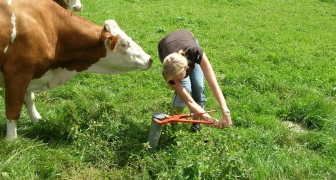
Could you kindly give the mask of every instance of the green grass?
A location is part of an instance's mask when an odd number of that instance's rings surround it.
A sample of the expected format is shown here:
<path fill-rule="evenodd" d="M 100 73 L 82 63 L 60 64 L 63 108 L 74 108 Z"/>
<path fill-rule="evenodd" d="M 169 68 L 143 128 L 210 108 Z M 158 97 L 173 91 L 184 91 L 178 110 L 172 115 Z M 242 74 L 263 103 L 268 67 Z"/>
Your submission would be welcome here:
<path fill-rule="evenodd" d="M 31 124 L 25 109 L 23 110 L 18 129 L 19 137 L 15 142 L 5 142 L 6 123 L 4 113 L 4 100 L 2 95 L 0 112 L 4 115 L 0 125 L 0 179 L 210 179 L 333 179 L 336 175 L 336 75 L 335 71 L 336 63 L 336 0 L 288 0 L 284 1 L 270 0 L 188 0 L 184 1 L 142 0 L 134 0 L 94 1 L 82 0 L 84 11 L 78 14 L 97 24 L 103 24 L 106 19 L 115 19 L 123 30 L 147 52 L 153 56 L 155 62 L 149 71 L 135 71 L 120 75 L 111 76 L 98 74 L 81 74 L 68 83 L 55 89 L 37 94 L 36 106 L 44 119 L 35 126 Z M 169 125 L 163 127 L 159 147 L 156 151 L 147 151 L 147 140 L 153 112 L 170 113 L 172 90 L 165 84 L 161 75 L 161 65 L 157 56 L 157 42 L 166 34 L 178 28 L 184 28 L 192 31 L 209 57 L 232 114 L 233 126 L 228 129 L 217 129 L 204 125 L 202 134 L 189 133 L 189 124 L 179 124 L 176 131 L 172 131 Z M 219 107 L 207 86 L 208 110 L 215 109 L 214 117 L 220 118 Z M 300 130 L 288 127 L 285 121 L 300 125 Z"/>

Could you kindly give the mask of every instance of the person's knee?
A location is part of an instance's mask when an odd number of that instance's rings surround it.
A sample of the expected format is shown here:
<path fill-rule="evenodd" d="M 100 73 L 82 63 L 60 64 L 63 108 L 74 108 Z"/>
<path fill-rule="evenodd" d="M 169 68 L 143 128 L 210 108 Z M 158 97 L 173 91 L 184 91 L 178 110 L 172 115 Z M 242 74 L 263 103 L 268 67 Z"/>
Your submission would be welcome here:
<path fill-rule="evenodd" d="M 192 89 L 192 96 L 196 102 L 199 101 L 204 101 L 205 93 L 205 87 L 203 86 L 194 86 Z"/>
<path fill-rule="evenodd" d="M 205 109 L 206 103 L 207 102 L 203 101 L 201 102 L 197 102 L 198 105 L 203 109 Z"/>
<path fill-rule="evenodd" d="M 199 83 L 199 85 L 198 83 L 196 87 L 198 90 L 199 91 L 203 93 L 205 89 L 205 87 L 203 83 Z"/>

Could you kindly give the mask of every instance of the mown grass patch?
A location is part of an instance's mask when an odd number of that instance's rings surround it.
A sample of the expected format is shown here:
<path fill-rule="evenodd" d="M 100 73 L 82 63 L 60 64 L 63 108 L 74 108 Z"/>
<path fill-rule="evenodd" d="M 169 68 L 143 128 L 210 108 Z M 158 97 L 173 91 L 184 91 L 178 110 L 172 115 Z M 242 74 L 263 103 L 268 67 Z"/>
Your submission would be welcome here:
<path fill-rule="evenodd" d="M 9 179 L 333 179 L 336 175 L 335 167 L 336 147 L 335 136 L 336 120 L 336 76 L 334 72 L 336 52 L 336 39 L 334 35 L 336 14 L 334 1 L 304 0 L 287 1 L 213 0 L 179 1 L 117 0 L 112 2 L 104 0 L 98 2 L 83 0 L 84 10 L 78 14 L 97 24 L 102 24 L 107 19 L 115 19 L 123 30 L 156 60 L 150 70 L 130 72 L 122 75 L 81 74 L 63 86 L 37 94 L 36 105 L 44 119 L 35 126 L 31 125 L 27 112 L 23 110 L 18 131 L 20 136 L 17 141 L 9 143 L 4 140 L 6 126 L 5 117 L 0 123 L 0 178 Z M 225 95 L 232 114 L 233 127 L 223 130 L 204 125 L 202 134 L 189 132 L 190 124 L 179 124 L 174 132 L 169 125 L 163 127 L 158 151 L 147 151 L 148 146 L 147 141 L 152 113 L 157 112 L 171 113 L 172 90 L 165 84 L 161 75 L 161 65 L 157 57 L 157 44 L 160 38 L 171 31 L 180 28 L 192 30 L 210 59 L 221 87 Z M 220 119 L 219 108 L 207 86 L 207 110 L 218 110 L 213 115 Z M 287 122 L 302 127 L 303 132 L 288 127 Z M 1 103 L 0 112 L 4 115 L 4 103 Z M 0 93 L 5 94 L 1 88 Z"/>

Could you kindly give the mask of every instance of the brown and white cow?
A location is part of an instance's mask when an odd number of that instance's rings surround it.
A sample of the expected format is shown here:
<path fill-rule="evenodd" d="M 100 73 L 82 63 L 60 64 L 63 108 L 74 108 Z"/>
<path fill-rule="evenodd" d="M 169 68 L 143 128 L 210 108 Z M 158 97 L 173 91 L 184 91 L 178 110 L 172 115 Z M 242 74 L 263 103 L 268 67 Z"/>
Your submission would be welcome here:
<path fill-rule="evenodd" d="M 71 11 L 75 11 L 74 12 L 83 10 L 83 7 L 80 0 L 53 0 L 57 3 L 63 7 L 63 8 L 68 9 Z"/>
<path fill-rule="evenodd" d="M 104 26 L 97 25 L 61 7 L 53 1 L 42 0 L 0 0 L 0 23 L 1 27 L 0 32 L 0 86 L 5 88 L 5 98 L 7 125 L 7 138 L 12 139 L 17 137 L 17 123 L 19 118 L 23 102 L 26 106 L 33 124 L 42 118 L 34 106 L 34 92 L 39 92 L 43 90 L 54 88 L 70 80 L 77 74 L 81 72 L 88 72 L 110 74 L 118 74 L 127 72 L 138 69 L 146 70 L 152 65 L 152 58 L 146 53 L 128 36 L 120 28 L 114 20 L 106 20 Z"/>

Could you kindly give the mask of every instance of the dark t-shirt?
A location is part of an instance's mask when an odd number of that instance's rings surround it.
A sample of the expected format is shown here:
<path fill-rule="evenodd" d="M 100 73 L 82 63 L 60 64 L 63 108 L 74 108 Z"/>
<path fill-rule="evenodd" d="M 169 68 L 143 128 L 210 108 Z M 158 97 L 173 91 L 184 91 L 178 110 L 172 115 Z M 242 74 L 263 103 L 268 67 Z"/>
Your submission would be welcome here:
<path fill-rule="evenodd" d="M 188 61 L 188 65 L 189 67 L 187 71 L 187 77 L 194 68 L 195 64 L 195 63 L 200 64 L 203 54 L 203 50 L 198 44 L 192 33 L 190 31 L 181 29 L 182 30 L 177 30 L 167 35 L 162 39 L 161 40 L 158 45 L 158 51 L 161 62 L 163 61 L 165 57 L 172 53 L 177 52 L 182 49 Z"/>

